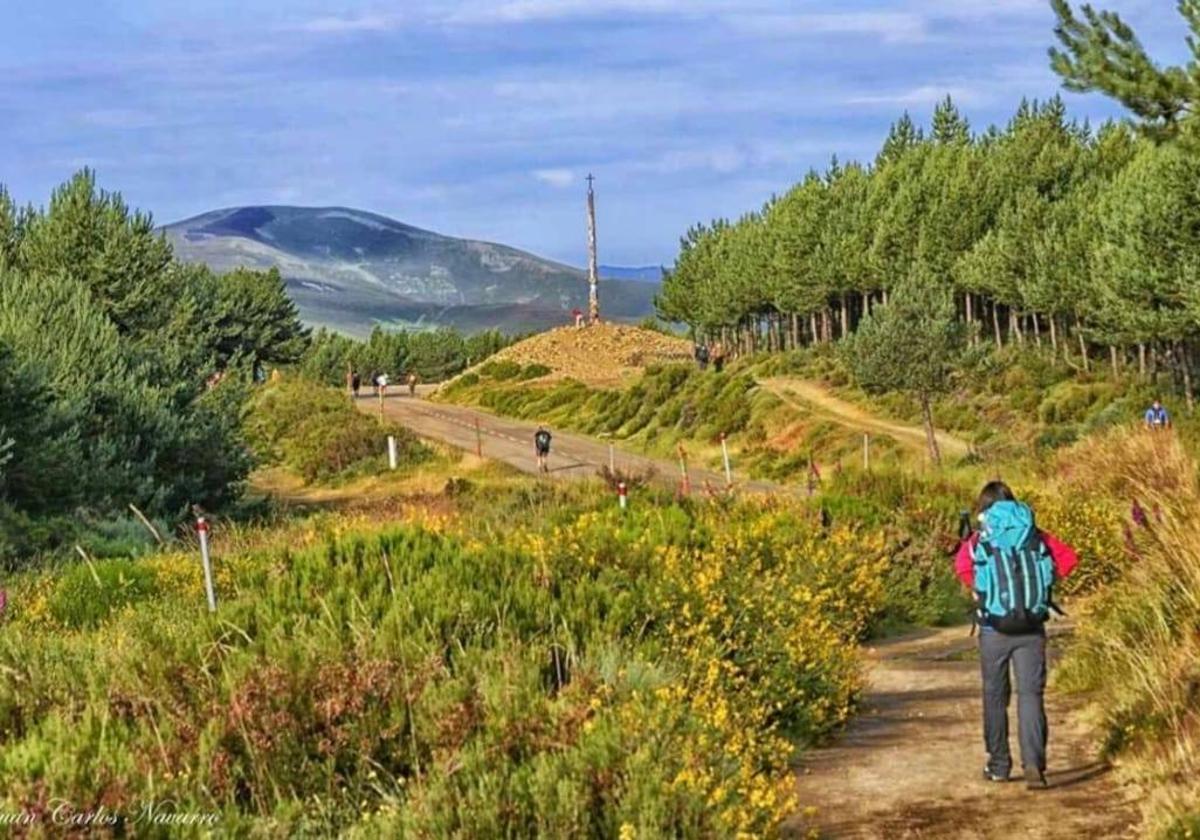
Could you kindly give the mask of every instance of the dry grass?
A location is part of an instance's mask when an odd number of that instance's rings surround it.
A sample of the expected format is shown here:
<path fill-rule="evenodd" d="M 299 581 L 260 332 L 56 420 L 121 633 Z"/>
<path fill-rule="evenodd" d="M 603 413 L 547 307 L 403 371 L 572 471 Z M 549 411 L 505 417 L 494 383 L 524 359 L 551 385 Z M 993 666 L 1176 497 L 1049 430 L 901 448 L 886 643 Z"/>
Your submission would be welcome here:
<path fill-rule="evenodd" d="M 1119 758 L 1124 775 L 1142 790 L 1141 803 L 1149 834 L 1184 837 L 1200 815 L 1200 645 L 1200 490 L 1197 486 L 1196 466 L 1173 437 L 1126 431 L 1093 443 L 1089 451 L 1077 451 L 1072 476 L 1097 490 L 1136 500 L 1146 512 L 1145 524 L 1130 523 L 1126 543 L 1132 558 L 1123 579 L 1090 604 L 1080 622 L 1079 637 L 1060 677 L 1064 686 L 1096 693 L 1095 708 L 1105 727 L 1107 749 Z"/>

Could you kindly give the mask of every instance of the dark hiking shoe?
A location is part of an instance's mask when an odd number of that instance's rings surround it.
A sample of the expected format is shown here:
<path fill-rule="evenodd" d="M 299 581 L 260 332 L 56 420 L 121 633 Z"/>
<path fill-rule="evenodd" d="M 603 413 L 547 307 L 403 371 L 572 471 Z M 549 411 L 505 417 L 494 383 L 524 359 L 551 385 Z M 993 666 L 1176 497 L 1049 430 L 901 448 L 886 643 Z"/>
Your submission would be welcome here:
<path fill-rule="evenodd" d="M 1031 790 L 1043 790 L 1048 788 L 1048 784 L 1044 772 L 1036 768 L 1026 768 L 1024 771 L 1024 777 L 1027 788 Z"/>
<path fill-rule="evenodd" d="M 983 780 L 990 782 L 1008 782 L 1010 779 L 1008 774 L 1001 775 L 990 770 L 989 768 L 985 767 L 983 771 Z"/>

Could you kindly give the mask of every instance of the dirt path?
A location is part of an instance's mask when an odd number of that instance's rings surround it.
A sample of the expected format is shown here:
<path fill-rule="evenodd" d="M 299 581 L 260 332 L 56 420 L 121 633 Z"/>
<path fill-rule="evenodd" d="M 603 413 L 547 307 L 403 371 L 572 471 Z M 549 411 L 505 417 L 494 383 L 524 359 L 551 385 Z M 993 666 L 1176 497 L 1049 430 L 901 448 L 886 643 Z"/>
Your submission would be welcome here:
<path fill-rule="evenodd" d="M 439 441 L 469 452 L 475 452 L 480 441 L 483 457 L 506 463 L 526 473 L 537 473 L 532 440 L 538 424 L 493 415 L 476 409 L 441 403 L 432 403 L 422 398 L 430 389 L 423 389 L 415 399 L 406 394 L 389 396 L 383 403 L 386 416 L 404 425 L 420 436 Z M 553 445 L 548 463 L 551 477 L 577 479 L 594 477 L 602 466 L 609 464 L 610 453 L 608 444 L 597 439 L 552 429 Z M 657 483 L 674 488 L 680 483 L 680 463 L 634 454 L 615 445 L 612 456 L 619 471 L 645 472 L 653 469 Z M 725 475 L 690 467 L 689 474 L 693 492 L 700 492 L 706 483 L 715 488 L 724 488 Z M 770 482 L 741 479 L 734 470 L 734 482 L 738 489 L 759 493 L 791 492 L 790 488 Z M 358 404 L 361 411 L 378 413 L 378 400 L 364 396 Z"/>
<path fill-rule="evenodd" d="M 760 380 L 759 385 L 793 407 L 803 410 L 815 410 L 821 415 L 841 424 L 858 430 L 886 435 L 911 448 L 919 450 L 923 454 L 928 450 L 924 428 L 880 419 L 859 407 L 835 396 L 819 384 L 806 380 L 779 377 Z M 943 455 L 961 457 L 971 450 L 966 442 L 947 433 L 937 431 L 936 436 Z"/>
<path fill-rule="evenodd" d="M 1128 793 L 1117 785 L 1105 766 L 1095 760 L 1092 741 L 1068 702 L 1048 694 L 1050 737 L 1048 791 L 1027 791 L 1022 783 L 986 783 L 980 778 L 984 761 L 980 717 L 980 688 L 975 643 L 963 627 L 924 632 L 883 643 L 869 651 L 869 687 L 861 711 L 831 746 L 804 753 L 796 781 L 801 804 L 818 809 L 815 818 L 798 817 L 789 828 L 797 837 L 815 827 L 823 837 L 850 838 L 966 840 L 992 838 L 1132 838 L 1135 815 Z M 1014 695 L 1010 733 L 1018 773 Z"/>

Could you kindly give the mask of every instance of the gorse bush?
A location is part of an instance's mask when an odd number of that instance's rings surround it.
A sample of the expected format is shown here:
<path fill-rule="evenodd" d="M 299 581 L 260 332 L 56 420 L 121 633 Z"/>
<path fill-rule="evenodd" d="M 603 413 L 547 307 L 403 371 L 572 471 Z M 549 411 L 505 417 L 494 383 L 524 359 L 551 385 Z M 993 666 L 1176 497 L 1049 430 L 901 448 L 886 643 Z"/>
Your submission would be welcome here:
<path fill-rule="evenodd" d="M 398 458 L 400 465 L 412 466 L 425 460 L 432 454 L 409 430 L 393 423 L 381 424 L 377 419 L 357 410 L 348 400 L 344 391 L 314 384 L 304 379 L 283 379 L 262 387 L 254 396 L 246 422 L 246 435 L 261 462 L 284 465 L 309 481 L 343 475 L 366 462 L 385 463 L 387 437 L 397 438 Z"/>
<path fill-rule="evenodd" d="M 847 719 L 860 686 L 854 646 L 884 607 L 888 556 L 882 539 L 844 526 L 825 533 L 804 508 L 753 503 L 724 507 L 652 505 L 649 489 L 624 516 L 595 491 L 520 485 L 471 489 L 435 516 L 414 507 L 383 529 L 326 516 L 289 530 L 270 545 L 227 556 L 223 531 L 214 535 L 220 612 L 205 613 L 200 565 L 192 553 L 78 565 L 62 576 L 25 576 L 14 585 L 0 641 L 0 724 L 7 746 L 0 754 L 0 804 L 39 812 L 51 797 L 124 814 L 150 796 L 185 810 L 217 811 L 220 834 L 395 836 L 772 836 L 794 808 L 790 759 L 795 745 L 820 736 Z"/>

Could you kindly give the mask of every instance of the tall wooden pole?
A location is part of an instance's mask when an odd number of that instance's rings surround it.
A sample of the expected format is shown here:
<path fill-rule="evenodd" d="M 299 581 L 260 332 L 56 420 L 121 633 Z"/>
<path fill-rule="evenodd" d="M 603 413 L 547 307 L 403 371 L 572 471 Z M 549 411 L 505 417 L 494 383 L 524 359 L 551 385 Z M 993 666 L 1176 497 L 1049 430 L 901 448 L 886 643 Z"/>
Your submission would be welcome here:
<path fill-rule="evenodd" d="M 588 184 L 588 232 L 589 254 L 589 322 L 593 324 L 598 323 L 600 316 L 598 293 L 598 262 L 596 228 L 594 184 L 594 177 L 590 173 L 587 178 Z"/>

